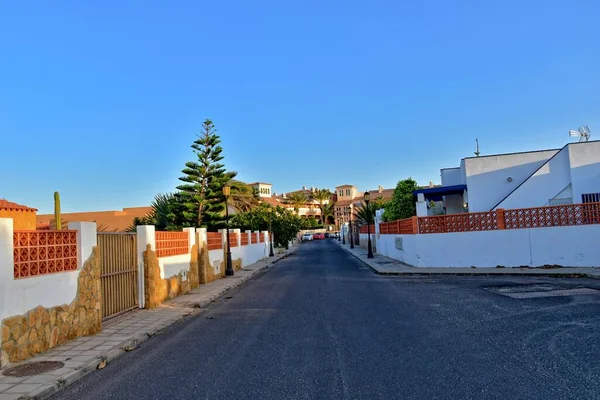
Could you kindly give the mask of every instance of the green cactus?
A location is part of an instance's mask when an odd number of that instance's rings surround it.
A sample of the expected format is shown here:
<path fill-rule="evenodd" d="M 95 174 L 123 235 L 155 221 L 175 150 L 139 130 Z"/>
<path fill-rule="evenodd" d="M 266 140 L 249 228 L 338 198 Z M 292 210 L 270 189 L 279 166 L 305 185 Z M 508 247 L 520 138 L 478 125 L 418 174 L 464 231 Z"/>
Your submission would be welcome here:
<path fill-rule="evenodd" d="M 55 220 L 56 230 L 60 230 L 62 229 L 60 207 L 60 196 L 58 192 L 54 192 L 54 208 Z"/>

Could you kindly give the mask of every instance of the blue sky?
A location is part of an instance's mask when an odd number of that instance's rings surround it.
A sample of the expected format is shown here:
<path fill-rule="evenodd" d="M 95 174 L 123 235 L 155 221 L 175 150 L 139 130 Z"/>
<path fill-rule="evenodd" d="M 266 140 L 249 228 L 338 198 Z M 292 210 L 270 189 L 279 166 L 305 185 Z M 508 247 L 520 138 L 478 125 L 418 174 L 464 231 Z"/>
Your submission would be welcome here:
<path fill-rule="evenodd" d="M 596 1 L 440 1 L 418 2 L 382 1 L 301 1 L 164 2 L 160 1 L 50 2 L 1 2 L 0 11 L 0 197 L 38 208 L 40 213 L 52 211 L 53 191 L 60 190 L 64 211 L 102 210 L 149 204 L 155 193 L 174 190 L 184 163 L 193 157 L 189 147 L 205 118 L 212 117 L 222 137 L 226 165 L 244 181 L 271 181 L 276 192 L 298 189 L 301 185 L 327 187 L 353 182 L 361 190 L 395 186 L 396 181 L 411 175 L 420 183 L 439 182 L 439 168 L 456 166 L 462 157 L 471 156 L 478 136 L 483 154 L 560 147 L 569 141 L 567 131 L 585 123 L 600 136 L 600 51 L 597 28 L 600 3 Z"/>

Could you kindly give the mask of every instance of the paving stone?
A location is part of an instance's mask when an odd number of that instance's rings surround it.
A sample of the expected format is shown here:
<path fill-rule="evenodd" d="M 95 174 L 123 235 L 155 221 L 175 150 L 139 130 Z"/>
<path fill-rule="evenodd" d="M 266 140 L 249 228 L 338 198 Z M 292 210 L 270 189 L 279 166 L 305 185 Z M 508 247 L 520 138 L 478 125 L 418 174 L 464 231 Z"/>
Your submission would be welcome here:
<path fill-rule="evenodd" d="M 68 350 L 70 351 L 66 351 L 60 354 L 59 356 L 64 357 L 71 357 L 80 355 L 84 350 L 72 351 L 74 350 Z"/>
<path fill-rule="evenodd" d="M 35 390 L 41 386 L 43 385 L 39 384 L 25 384 L 21 383 L 14 386 L 5 391 L 4 393 L 18 393 L 25 394 Z"/>
<path fill-rule="evenodd" d="M 69 361 L 78 362 L 84 363 L 89 361 L 95 358 L 99 358 L 99 354 L 95 353 L 94 355 L 82 355 L 74 357 Z"/>
<path fill-rule="evenodd" d="M 0 392 L 3 392 L 9 389 L 14 386 L 14 384 L 0 383 Z"/>
<path fill-rule="evenodd" d="M 112 350 L 114 348 L 119 346 L 117 345 L 105 345 L 103 346 L 99 346 L 94 349 L 98 351 L 100 352 L 103 352 Z"/>
<path fill-rule="evenodd" d="M 9 393 L 0 393 L 0 400 L 14 400 L 19 399 L 20 396 L 21 398 L 21 394 L 17 393 L 15 394 L 14 392 L 13 394 Z"/>
<path fill-rule="evenodd" d="M 5 384 L 14 384 L 23 382 L 27 377 L 16 377 L 0 376 L 0 383 Z"/>
<path fill-rule="evenodd" d="M 41 375 L 33 376 L 28 378 L 22 383 L 26 384 L 43 384 L 47 383 L 56 379 L 56 376 L 48 374 L 43 374 Z"/>

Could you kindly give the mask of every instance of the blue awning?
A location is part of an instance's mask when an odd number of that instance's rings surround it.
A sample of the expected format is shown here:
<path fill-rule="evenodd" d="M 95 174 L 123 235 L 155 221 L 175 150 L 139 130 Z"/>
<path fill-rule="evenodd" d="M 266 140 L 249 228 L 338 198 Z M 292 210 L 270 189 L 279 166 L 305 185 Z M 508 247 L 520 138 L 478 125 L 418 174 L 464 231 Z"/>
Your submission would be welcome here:
<path fill-rule="evenodd" d="M 432 201 L 441 201 L 443 196 L 458 195 L 462 195 L 465 190 L 467 190 L 467 185 L 455 185 L 451 186 L 444 186 L 429 188 L 419 189 L 412 192 L 415 196 L 422 193 L 427 200 Z"/>

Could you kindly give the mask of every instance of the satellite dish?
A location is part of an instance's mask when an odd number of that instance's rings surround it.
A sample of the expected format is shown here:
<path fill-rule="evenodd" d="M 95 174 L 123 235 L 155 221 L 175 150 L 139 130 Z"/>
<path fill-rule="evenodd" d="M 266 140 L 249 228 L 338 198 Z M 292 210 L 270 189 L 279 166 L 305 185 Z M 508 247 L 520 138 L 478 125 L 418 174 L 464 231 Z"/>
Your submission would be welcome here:
<path fill-rule="evenodd" d="M 590 136 L 591 136 L 589 128 L 586 124 L 578 128 L 578 130 L 569 130 L 569 136 L 572 137 L 579 137 L 579 142 L 585 142 L 589 141 Z"/>

